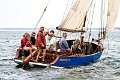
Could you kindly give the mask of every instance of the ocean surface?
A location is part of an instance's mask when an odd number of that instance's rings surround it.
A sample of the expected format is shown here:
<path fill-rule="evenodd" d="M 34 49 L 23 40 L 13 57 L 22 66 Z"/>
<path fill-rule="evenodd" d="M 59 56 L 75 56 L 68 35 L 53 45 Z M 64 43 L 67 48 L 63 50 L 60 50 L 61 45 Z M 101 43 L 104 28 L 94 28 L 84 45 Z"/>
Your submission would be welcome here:
<path fill-rule="evenodd" d="M 13 30 L 15 31 L 7 30 L 0 30 L 0 80 L 120 80 L 120 33 L 119 29 L 118 31 L 111 32 L 107 34 L 107 37 L 104 44 L 104 52 L 101 58 L 96 62 L 85 66 L 81 66 L 67 69 L 68 68 L 62 69 L 55 69 L 50 67 L 46 68 L 40 67 L 33 67 L 29 70 L 26 70 L 26 71 L 21 68 L 17 68 L 16 66 L 18 65 L 15 63 L 14 63 L 13 59 L 15 56 L 16 50 L 19 46 L 20 44 L 20 40 L 25 32 L 27 32 L 31 33 L 31 31 Z M 96 31 L 94 31 L 93 34 L 96 35 Z"/>

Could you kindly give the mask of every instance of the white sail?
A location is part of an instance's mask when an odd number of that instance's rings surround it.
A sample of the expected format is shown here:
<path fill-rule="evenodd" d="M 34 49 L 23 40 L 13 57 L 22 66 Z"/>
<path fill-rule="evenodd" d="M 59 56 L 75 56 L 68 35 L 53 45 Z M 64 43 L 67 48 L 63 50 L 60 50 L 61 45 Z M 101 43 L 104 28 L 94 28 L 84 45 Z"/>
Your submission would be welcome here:
<path fill-rule="evenodd" d="M 94 0 L 75 0 L 75 2 L 68 12 L 68 13 L 61 24 L 58 28 L 59 29 L 65 31 L 77 32 L 78 30 L 78 32 L 83 30 L 83 25 L 84 27 L 85 23 L 86 18 L 85 20 L 87 12 L 91 6 L 93 1 Z"/>
<path fill-rule="evenodd" d="M 114 29 L 114 27 L 116 20 L 119 10 L 120 0 L 108 0 L 108 12 L 107 19 L 106 30 L 109 31 L 113 31 Z"/>

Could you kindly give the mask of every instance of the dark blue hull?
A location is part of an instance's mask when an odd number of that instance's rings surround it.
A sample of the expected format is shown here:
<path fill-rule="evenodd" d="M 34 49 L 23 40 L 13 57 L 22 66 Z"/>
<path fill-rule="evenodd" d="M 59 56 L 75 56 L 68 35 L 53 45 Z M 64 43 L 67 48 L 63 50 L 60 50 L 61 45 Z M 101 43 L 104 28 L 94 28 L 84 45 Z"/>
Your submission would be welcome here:
<path fill-rule="evenodd" d="M 99 52 L 97 53 L 85 56 L 75 57 L 61 56 L 60 56 L 56 62 L 57 63 L 52 64 L 55 66 L 68 67 L 73 67 L 85 64 L 88 64 L 93 62 L 97 60 L 101 57 L 102 53 L 103 52 Z"/>
<path fill-rule="evenodd" d="M 81 65 L 88 64 L 93 62 L 97 60 L 101 57 L 102 53 L 103 52 L 99 52 L 94 54 L 89 55 L 76 57 L 66 56 L 59 56 L 58 59 L 57 57 L 55 61 L 52 62 L 54 63 L 50 66 L 54 68 L 58 68 L 71 67 L 75 67 Z M 37 63 L 35 62 L 29 62 L 29 64 L 34 65 L 44 66 L 48 66 L 50 64 L 46 64 L 38 62 Z M 14 61 L 18 64 L 23 64 L 23 61 L 18 59 L 14 59 Z"/>

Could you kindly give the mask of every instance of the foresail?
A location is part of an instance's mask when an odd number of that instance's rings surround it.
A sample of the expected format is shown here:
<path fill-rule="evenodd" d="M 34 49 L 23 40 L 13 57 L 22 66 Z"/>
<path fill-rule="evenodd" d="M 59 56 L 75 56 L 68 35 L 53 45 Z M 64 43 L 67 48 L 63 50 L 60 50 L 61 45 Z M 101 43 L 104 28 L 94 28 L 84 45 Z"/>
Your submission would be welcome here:
<path fill-rule="evenodd" d="M 107 33 L 109 31 L 113 31 L 114 29 L 114 27 L 116 20 L 119 10 L 120 0 L 108 0 L 108 9 L 107 22 L 106 27 Z"/>
<path fill-rule="evenodd" d="M 86 18 L 85 20 L 87 12 L 92 4 L 93 0 L 75 0 L 75 2 L 68 12 L 68 13 L 64 19 L 60 26 L 58 26 L 58 29 L 65 31 L 75 32 L 79 32 L 83 31 L 83 28 L 85 24 L 85 22 Z"/>

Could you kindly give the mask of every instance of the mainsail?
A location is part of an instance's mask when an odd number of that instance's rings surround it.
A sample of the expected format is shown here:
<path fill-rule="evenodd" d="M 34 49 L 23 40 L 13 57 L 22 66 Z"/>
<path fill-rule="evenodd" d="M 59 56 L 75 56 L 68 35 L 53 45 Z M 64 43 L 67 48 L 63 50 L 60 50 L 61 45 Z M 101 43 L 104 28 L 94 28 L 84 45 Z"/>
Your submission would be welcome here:
<path fill-rule="evenodd" d="M 108 0 L 108 10 L 107 19 L 106 30 L 109 31 L 113 31 L 114 29 L 115 22 L 119 11 L 120 0 Z"/>
<path fill-rule="evenodd" d="M 75 0 L 75 2 L 68 12 L 68 13 L 64 19 L 60 26 L 58 26 L 59 31 L 60 30 L 74 32 L 79 32 L 83 31 L 83 28 L 85 24 L 85 22 L 86 18 L 85 20 L 87 12 L 88 11 L 92 4 L 93 0 Z"/>

